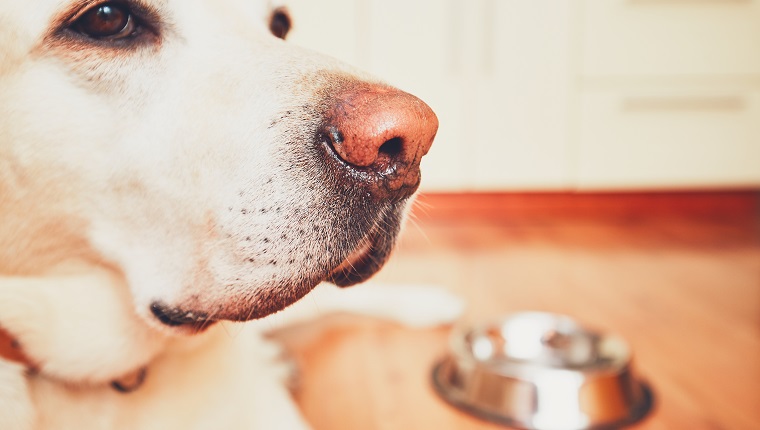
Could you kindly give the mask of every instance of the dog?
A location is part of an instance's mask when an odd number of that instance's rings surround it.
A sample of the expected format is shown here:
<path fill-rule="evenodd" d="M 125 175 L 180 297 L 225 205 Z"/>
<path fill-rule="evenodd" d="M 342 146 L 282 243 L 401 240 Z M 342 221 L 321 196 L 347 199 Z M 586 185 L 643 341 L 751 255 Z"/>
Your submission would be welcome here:
<path fill-rule="evenodd" d="M 308 429 L 287 391 L 288 366 L 279 361 L 280 349 L 261 335 L 269 328 L 332 311 L 355 311 L 419 326 L 449 322 L 462 309 L 457 299 L 434 289 L 396 287 L 337 289 L 363 282 L 379 270 L 387 260 L 420 180 L 420 158 L 428 152 L 439 124 L 433 111 L 422 101 L 335 60 L 285 43 L 291 20 L 284 6 L 265 0 L 38 0 L 27 2 L 0 0 L 0 346 L 0 428 L 13 430 L 92 429 Z M 318 285 L 310 300 L 298 301 Z"/>

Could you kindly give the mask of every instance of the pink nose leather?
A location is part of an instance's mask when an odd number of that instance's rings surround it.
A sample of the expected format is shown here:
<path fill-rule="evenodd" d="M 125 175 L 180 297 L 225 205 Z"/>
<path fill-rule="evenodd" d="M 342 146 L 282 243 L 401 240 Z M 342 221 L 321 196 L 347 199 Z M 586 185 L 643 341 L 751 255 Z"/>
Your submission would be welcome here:
<path fill-rule="evenodd" d="M 327 113 L 323 133 L 327 136 L 334 151 L 350 168 L 370 174 L 373 182 L 371 189 L 376 196 L 382 198 L 406 197 L 414 192 L 420 183 L 420 161 L 430 148 L 438 128 L 438 119 L 430 107 L 415 96 L 387 86 L 361 83 L 350 86 L 335 97 L 331 108 Z"/>

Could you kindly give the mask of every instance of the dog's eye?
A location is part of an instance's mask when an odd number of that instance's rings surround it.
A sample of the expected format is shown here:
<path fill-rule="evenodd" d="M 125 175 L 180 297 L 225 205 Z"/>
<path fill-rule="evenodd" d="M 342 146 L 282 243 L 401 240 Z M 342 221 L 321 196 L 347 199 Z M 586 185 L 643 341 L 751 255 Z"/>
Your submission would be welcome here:
<path fill-rule="evenodd" d="M 112 2 L 97 5 L 87 10 L 78 17 L 74 23 L 73 28 L 84 35 L 97 39 L 118 39 L 133 36 L 137 30 L 137 26 L 129 8 L 123 4 Z"/>
<path fill-rule="evenodd" d="M 291 28 L 291 20 L 287 10 L 284 8 L 278 8 L 273 11 L 270 19 L 269 28 L 272 34 L 277 37 L 281 39 L 285 39 L 287 35 Z"/>

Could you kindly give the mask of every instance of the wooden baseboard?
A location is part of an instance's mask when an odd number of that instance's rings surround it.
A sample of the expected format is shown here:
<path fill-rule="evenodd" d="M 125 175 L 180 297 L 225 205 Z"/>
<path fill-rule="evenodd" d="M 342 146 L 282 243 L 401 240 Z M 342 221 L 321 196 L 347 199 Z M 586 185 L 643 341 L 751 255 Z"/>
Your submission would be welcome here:
<path fill-rule="evenodd" d="M 626 217 L 671 216 L 709 218 L 736 218 L 760 220 L 760 190 L 735 190 L 717 191 L 627 192 L 554 192 L 458 193 L 426 193 L 419 196 L 413 215 L 421 219 L 466 217 L 507 218 L 555 216 L 570 217 Z"/>

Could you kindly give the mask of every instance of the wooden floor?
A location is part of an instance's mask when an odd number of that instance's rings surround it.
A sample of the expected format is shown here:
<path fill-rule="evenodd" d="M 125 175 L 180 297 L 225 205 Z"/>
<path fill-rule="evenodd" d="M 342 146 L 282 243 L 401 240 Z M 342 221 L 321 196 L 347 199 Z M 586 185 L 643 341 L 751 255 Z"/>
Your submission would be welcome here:
<path fill-rule="evenodd" d="M 634 429 L 648 430 L 727 430 L 760 429 L 760 219 L 757 206 L 758 194 L 744 192 L 695 195 L 621 196 L 424 196 L 391 262 L 376 278 L 381 281 L 439 285 L 464 297 L 470 305 L 462 321 L 479 320 L 512 311 L 539 310 L 565 313 L 594 328 L 622 334 L 634 348 L 636 370 L 652 384 L 656 398 L 656 409 Z M 437 398 L 428 382 L 432 364 L 446 349 L 448 329 L 412 330 L 369 319 L 354 318 L 325 324 L 312 334 L 289 342 L 303 372 L 298 397 L 303 412 L 317 430 L 382 430 L 461 429 L 480 430 L 500 428 L 456 411 Z"/>

